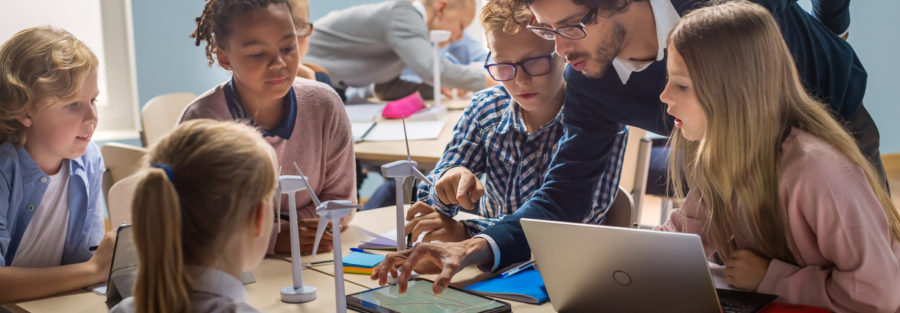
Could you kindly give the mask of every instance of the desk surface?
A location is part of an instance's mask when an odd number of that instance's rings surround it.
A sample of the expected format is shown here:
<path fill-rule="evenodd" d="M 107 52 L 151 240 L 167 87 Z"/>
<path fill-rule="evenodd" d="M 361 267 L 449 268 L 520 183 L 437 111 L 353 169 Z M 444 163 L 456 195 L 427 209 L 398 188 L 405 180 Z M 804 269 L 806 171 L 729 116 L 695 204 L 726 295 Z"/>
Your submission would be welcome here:
<path fill-rule="evenodd" d="M 248 304 L 262 312 L 333 312 L 335 307 L 333 262 L 303 269 L 304 283 L 315 286 L 318 290 L 318 299 L 302 304 L 289 304 L 280 301 L 280 290 L 292 283 L 291 263 L 282 257 L 265 258 L 259 267 L 253 271 L 256 282 L 246 286 L 248 294 Z M 73 312 L 79 313 L 106 312 L 105 297 L 86 291 L 80 290 L 42 299 L 4 305 L 0 309 L 6 309 L 12 312 Z M 355 247 L 371 238 L 368 233 L 380 234 L 395 228 L 395 207 L 387 207 L 357 213 L 349 228 L 341 234 L 344 255 L 349 254 L 349 247 Z M 344 274 L 345 290 L 348 294 L 378 287 L 377 282 L 370 279 L 368 275 Z M 490 275 L 470 267 L 463 270 L 455 276 L 452 283 L 453 287 L 461 287 L 485 278 Z M 536 305 L 503 300 L 511 304 L 514 312 L 553 312 L 551 304 Z M 332 260 L 332 252 L 320 254 L 314 257 L 303 257 L 303 262 L 326 260 Z M 474 216 L 461 211 L 457 218 L 470 218 Z M 434 275 L 423 275 L 423 278 L 434 279 Z"/>
<path fill-rule="evenodd" d="M 386 207 L 366 211 L 358 212 L 351 223 L 349 228 L 341 234 L 343 254 L 346 255 L 350 253 L 349 249 L 371 239 L 367 233 L 380 234 L 394 229 L 396 225 L 396 207 Z M 488 278 L 492 274 L 483 272 L 473 267 L 467 267 L 455 275 L 451 283 L 453 287 L 461 288 L 475 282 Z M 536 305 L 501 299 L 500 300 L 510 303 L 514 312 L 553 312 L 552 304 L 547 303 Z M 379 287 L 377 281 L 371 280 L 369 275 L 353 274 L 344 273 L 345 281 L 371 288 Z M 331 275 L 335 274 L 333 264 L 312 266 L 312 268 Z M 455 218 L 460 219 L 478 218 L 477 216 L 464 212 L 459 212 Z M 322 260 L 331 259 L 331 253 L 317 255 L 316 260 Z M 437 275 L 422 275 L 423 278 L 434 280 Z M 390 251 L 370 250 L 374 253 L 385 254 Z"/>
<path fill-rule="evenodd" d="M 462 115 L 462 110 L 469 101 L 468 99 L 464 100 L 459 99 L 455 101 L 445 101 L 448 107 L 448 111 L 443 117 L 446 123 L 439 137 L 433 140 L 415 140 L 409 142 L 410 153 L 412 160 L 416 161 L 423 168 L 432 168 L 440 158 L 447 144 L 452 138 L 452 131 L 458 120 Z M 406 159 L 406 148 L 403 141 L 380 141 L 376 142 L 368 141 L 364 141 L 354 144 L 354 151 L 357 159 L 366 164 L 379 165 L 398 160 Z M 383 120 L 378 123 L 400 123 L 400 120 Z"/>

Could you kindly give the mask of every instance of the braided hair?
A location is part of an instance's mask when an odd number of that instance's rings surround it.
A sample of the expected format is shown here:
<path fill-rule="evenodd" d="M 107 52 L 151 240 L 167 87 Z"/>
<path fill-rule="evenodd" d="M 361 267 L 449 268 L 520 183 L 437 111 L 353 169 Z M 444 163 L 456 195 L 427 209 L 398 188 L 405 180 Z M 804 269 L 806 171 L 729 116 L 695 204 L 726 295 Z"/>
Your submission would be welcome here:
<path fill-rule="evenodd" d="M 195 38 L 195 46 L 200 46 L 203 41 L 206 41 L 205 54 L 208 60 L 208 65 L 212 65 L 215 61 L 213 57 L 216 47 L 226 43 L 226 39 L 231 32 L 230 21 L 234 16 L 248 12 L 254 9 L 265 8 L 271 5 L 284 4 L 288 9 L 288 11 L 293 11 L 288 0 L 207 0 L 201 16 L 195 19 L 196 27 L 190 38 Z"/>

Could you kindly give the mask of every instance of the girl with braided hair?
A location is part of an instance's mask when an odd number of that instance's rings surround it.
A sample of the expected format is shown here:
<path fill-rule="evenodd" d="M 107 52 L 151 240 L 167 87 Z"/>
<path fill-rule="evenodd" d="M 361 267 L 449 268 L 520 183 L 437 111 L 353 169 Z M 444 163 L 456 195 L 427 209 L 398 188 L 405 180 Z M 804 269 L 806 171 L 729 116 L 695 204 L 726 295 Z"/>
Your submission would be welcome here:
<path fill-rule="evenodd" d="M 216 63 L 233 74 L 232 79 L 216 86 L 201 95 L 185 109 L 180 122 L 203 118 L 219 120 L 242 120 L 260 129 L 265 140 L 273 147 L 284 174 L 294 174 L 294 163 L 298 164 L 309 179 L 310 185 L 322 200 L 349 200 L 356 203 L 355 162 L 349 121 L 340 98 L 330 86 L 314 81 L 297 77 L 299 65 L 298 43 L 291 6 L 288 0 L 208 0 L 201 16 L 196 19 L 196 28 L 192 36 L 198 46 L 205 43 L 205 51 L 210 65 Z M 306 254 L 311 253 L 317 222 L 314 204 L 307 193 L 298 193 L 296 208 L 288 208 L 286 197 L 282 199 L 282 210 L 296 209 L 300 217 L 301 249 Z M 290 252 L 288 222 L 279 220 L 280 233 L 273 231 L 268 252 Z M 330 251 L 330 234 L 326 233 L 325 241 L 319 251 Z M 353 217 L 351 215 L 342 220 L 341 226 L 346 226 Z"/>

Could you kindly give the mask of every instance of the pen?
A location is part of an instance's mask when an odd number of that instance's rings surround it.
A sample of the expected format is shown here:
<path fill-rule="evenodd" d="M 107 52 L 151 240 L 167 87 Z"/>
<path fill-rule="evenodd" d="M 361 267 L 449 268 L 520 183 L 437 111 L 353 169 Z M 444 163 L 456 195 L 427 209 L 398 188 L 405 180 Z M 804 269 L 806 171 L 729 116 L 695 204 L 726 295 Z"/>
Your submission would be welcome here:
<path fill-rule="evenodd" d="M 373 254 L 361 248 L 351 247 L 350 250 L 354 252 L 358 252 L 362 253 Z"/>
<path fill-rule="evenodd" d="M 367 129 L 360 137 L 360 141 L 364 140 L 365 137 L 376 127 L 377 123 L 378 122 L 373 122 Z"/>
<path fill-rule="evenodd" d="M 533 267 L 535 263 L 534 260 L 531 260 L 516 266 L 500 274 L 502 278 L 506 278 L 525 270 Z"/>

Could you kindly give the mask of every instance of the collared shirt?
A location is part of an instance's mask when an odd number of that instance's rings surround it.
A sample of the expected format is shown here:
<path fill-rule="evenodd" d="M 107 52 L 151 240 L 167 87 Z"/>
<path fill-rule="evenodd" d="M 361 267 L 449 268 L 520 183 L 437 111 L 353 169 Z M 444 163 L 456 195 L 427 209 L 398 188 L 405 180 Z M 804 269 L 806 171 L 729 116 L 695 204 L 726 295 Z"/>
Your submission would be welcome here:
<path fill-rule="evenodd" d="M 462 221 L 470 235 L 479 233 L 484 229 L 495 224 L 507 214 L 511 214 L 521 205 L 543 184 L 545 174 L 557 149 L 557 143 L 564 133 L 562 110 L 552 121 L 529 134 L 522 118 L 522 109 L 501 85 L 478 92 L 454 128 L 453 137 L 435 168 L 428 176 L 431 181 L 437 181 L 446 171 L 455 167 L 466 167 L 478 177 L 484 176 L 485 195 L 477 202 L 477 214 L 487 218 Z M 624 154 L 627 130 L 623 130 L 618 136 L 612 154 L 617 156 L 609 160 L 610 171 L 605 172 L 594 191 L 594 199 L 591 211 L 581 222 L 597 224 L 605 222 L 606 210 L 616 195 L 619 178 L 619 170 Z M 417 198 L 452 217 L 460 210 L 460 205 L 444 205 L 438 198 L 435 189 L 423 183 L 418 186 Z"/>
<path fill-rule="evenodd" d="M 0 267 L 11 265 L 22 241 L 23 236 L 36 212 L 50 181 L 50 177 L 41 170 L 24 147 L 14 145 L 7 142 L 0 145 Z M 69 214 L 63 251 L 59 265 L 73 264 L 87 261 L 94 254 L 89 250 L 90 246 L 98 245 L 104 234 L 103 208 L 99 205 L 102 175 L 104 168 L 99 149 L 92 141 L 87 148 L 85 154 L 75 159 L 67 160 L 69 169 L 68 190 L 67 194 Z"/>
<path fill-rule="evenodd" d="M 658 44 L 658 51 L 655 61 L 634 61 L 616 57 L 612 62 L 613 67 L 618 75 L 623 84 L 626 84 L 632 72 L 641 72 L 656 61 L 662 61 L 665 57 L 665 51 L 667 47 L 668 35 L 681 18 L 676 10 L 670 0 L 650 0 L 649 2 L 653 14 L 657 36 Z"/>
<path fill-rule="evenodd" d="M 264 129 L 260 128 L 264 136 L 272 137 L 277 136 L 286 140 L 290 138 L 294 128 L 297 114 L 297 97 L 292 86 L 283 99 L 286 111 L 282 120 L 274 129 Z M 240 97 L 236 88 L 234 78 L 232 78 L 223 88 L 228 109 L 234 120 L 244 120 L 249 121 L 250 125 L 257 126 L 245 109 L 241 102 Z"/>
<path fill-rule="evenodd" d="M 247 292 L 240 280 L 229 274 L 214 268 L 195 266 L 186 266 L 187 274 L 191 277 L 192 289 L 190 294 L 191 308 L 192 312 L 218 313 L 231 312 L 249 313 L 258 311 L 247 304 Z M 125 313 L 136 312 L 134 297 L 128 297 L 114 307 L 109 311 L 115 313 Z"/>

